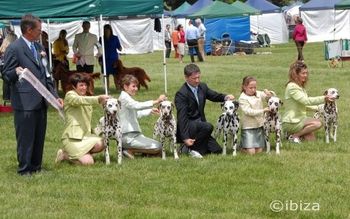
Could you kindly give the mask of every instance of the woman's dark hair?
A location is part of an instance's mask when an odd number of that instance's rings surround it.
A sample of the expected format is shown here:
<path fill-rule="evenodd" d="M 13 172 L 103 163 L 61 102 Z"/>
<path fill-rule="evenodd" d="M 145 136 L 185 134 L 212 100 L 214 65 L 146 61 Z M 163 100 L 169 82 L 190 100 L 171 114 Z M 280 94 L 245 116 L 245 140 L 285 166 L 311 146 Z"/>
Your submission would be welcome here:
<path fill-rule="evenodd" d="M 79 82 L 82 83 L 86 83 L 88 89 L 90 85 L 92 78 L 88 76 L 90 75 L 86 75 L 86 73 L 73 73 L 69 78 L 69 82 L 71 86 L 70 86 L 69 90 L 71 90 L 77 87 L 77 85 Z M 87 92 L 87 95 L 91 95 L 91 94 Z"/>
<path fill-rule="evenodd" d="M 64 29 L 62 29 L 59 33 L 59 37 L 64 36 L 62 35 L 67 35 L 67 31 Z"/>
<path fill-rule="evenodd" d="M 109 30 L 110 30 L 111 34 L 112 35 L 113 35 L 113 31 L 111 25 L 110 24 L 106 24 L 105 26 L 104 24 L 104 31 Z"/>
<path fill-rule="evenodd" d="M 182 26 L 183 25 L 179 24 L 176 29 L 178 31 L 180 31 L 180 29 Z"/>

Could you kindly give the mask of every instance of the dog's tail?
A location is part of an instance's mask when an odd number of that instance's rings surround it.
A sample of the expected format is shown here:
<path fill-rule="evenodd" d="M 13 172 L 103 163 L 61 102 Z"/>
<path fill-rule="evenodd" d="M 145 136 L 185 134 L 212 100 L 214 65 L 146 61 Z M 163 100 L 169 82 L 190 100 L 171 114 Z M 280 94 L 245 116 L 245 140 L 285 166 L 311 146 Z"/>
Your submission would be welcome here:
<path fill-rule="evenodd" d="M 151 82 L 151 80 L 149 76 L 148 77 L 147 73 L 145 73 L 145 79 L 149 82 Z"/>

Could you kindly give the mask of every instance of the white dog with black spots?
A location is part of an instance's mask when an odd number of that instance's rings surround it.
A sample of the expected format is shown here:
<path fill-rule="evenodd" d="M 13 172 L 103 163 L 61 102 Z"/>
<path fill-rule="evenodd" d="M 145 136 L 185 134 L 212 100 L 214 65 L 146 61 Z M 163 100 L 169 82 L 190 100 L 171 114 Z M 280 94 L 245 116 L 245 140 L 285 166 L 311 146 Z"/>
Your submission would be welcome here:
<path fill-rule="evenodd" d="M 240 122 L 237 112 L 237 111 L 239 107 L 239 102 L 237 101 L 227 100 L 221 104 L 221 109 L 222 107 L 223 112 L 219 117 L 217 121 L 216 129 L 214 134 L 215 138 L 219 137 L 221 132 L 223 132 L 223 155 L 226 155 L 226 151 L 228 139 L 228 135 L 232 136 L 232 142 L 233 156 L 237 156 L 237 141 Z"/>
<path fill-rule="evenodd" d="M 314 118 L 320 119 L 323 120 L 324 125 L 325 129 L 325 133 L 326 143 L 330 143 L 330 136 L 332 137 L 334 142 L 336 142 L 337 137 L 338 117 L 338 109 L 335 101 L 327 101 L 323 104 L 319 105 L 317 110 L 315 114 L 314 113 Z M 337 88 L 328 88 L 324 93 L 324 95 L 326 95 L 330 97 L 335 100 L 340 98 Z M 330 132 L 333 131 L 332 133 Z"/>
<path fill-rule="evenodd" d="M 119 100 L 114 98 L 109 98 L 104 106 L 105 116 L 100 118 L 99 123 L 95 129 L 95 133 L 98 135 L 102 135 L 104 139 L 104 145 L 106 146 L 105 153 L 105 158 L 106 164 L 110 164 L 109 143 L 109 139 L 113 139 L 117 141 L 117 160 L 118 164 L 121 164 L 122 160 L 122 135 L 119 114 L 121 106 Z"/>
<path fill-rule="evenodd" d="M 175 118 L 173 114 L 174 104 L 170 101 L 162 101 L 159 105 L 158 110 L 159 108 L 160 116 L 154 126 L 153 138 L 156 138 L 158 136 L 162 145 L 162 159 L 164 160 L 166 159 L 166 155 L 165 144 L 167 138 L 169 139 L 170 137 L 170 147 L 171 151 L 173 151 L 175 160 L 179 159 L 178 152 L 177 154 L 176 137 L 176 122 Z"/>
<path fill-rule="evenodd" d="M 276 135 L 276 154 L 280 154 L 281 139 L 282 129 L 282 124 L 281 117 L 279 111 L 279 109 L 283 103 L 282 102 L 278 97 L 274 96 L 273 96 L 268 99 L 268 105 L 269 111 L 265 113 L 264 131 L 265 131 L 266 152 L 270 154 L 271 147 L 269 137 L 270 133 L 275 133 Z"/>

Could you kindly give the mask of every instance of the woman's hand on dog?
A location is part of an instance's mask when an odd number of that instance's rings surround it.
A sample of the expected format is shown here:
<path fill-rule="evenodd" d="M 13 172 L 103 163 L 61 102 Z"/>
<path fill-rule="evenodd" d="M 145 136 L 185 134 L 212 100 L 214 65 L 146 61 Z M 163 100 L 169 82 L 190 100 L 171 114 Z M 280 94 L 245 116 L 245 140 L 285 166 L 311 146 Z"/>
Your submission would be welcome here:
<path fill-rule="evenodd" d="M 334 102 L 335 100 L 335 98 L 331 95 L 325 95 L 325 102 Z"/>
<path fill-rule="evenodd" d="M 103 104 L 107 103 L 106 102 L 110 97 L 107 95 L 99 95 L 98 98 L 98 102 L 103 105 Z"/>
<path fill-rule="evenodd" d="M 155 115 L 159 115 L 160 113 L 159 109 L 157 108 L 152 108 L 152 109 L 151 113 Z"/>
<path fill-rule="evenodd" d="M 163 94 L 161 95 L 160 95 L 158 99 L 153 101 L 153 104 L 158 104 L 163 101 L 167 99 L 167 97 Z"/>

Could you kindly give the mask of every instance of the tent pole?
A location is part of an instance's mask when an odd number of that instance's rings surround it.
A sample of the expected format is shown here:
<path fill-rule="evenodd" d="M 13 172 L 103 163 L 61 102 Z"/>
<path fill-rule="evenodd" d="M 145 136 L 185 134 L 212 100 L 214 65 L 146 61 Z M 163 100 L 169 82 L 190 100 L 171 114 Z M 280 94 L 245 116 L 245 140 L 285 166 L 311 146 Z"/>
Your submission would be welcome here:
<path fill-rule="evenodd" d="M 50 29 L 50 22 L 48 18 L 47 20 L 47 26 L 48 42 L 49 54 L 47 54 L 49 62 L 49 70 L 51 73 L 52 69 L 52 51 L 51 44 Z"/>
<path fill-rule="evenodd" d="M 334 20 L 333 24 L 334 22 L 333 35 L 333 40 L 335 40 L 336 28 L 336 10 L 334 7 Z"/>
<path fill-rule="evenodd" d="M 104 82 L 105 94 L 108 95 L 107 78 L 108 77 L 106 71 L 105 48 L 104 38 L 104 34 L 102 30 L 101 32 L 102 15 L 101 13 L 100 18 L 98 23 L 99 29 L 99 33 L 102 45 L 102 55 L 101 53 L 102 57 L 103 64 L 102 67 L 103 65 L 103 70 Z"/>
<path fill-rule="evenodd" d="M 162 32 L 161 30 L 162 35 L 161 39 L 163 39 L 162 43 L 163 47 L 163 63 L 164 79 L 164 86 L 165 94 L 167 94 L 167 75 L 166 58 L 166 50 L 164 37 L 165 35 L 165 25 L 164 12 L 162 15 Z"/>

